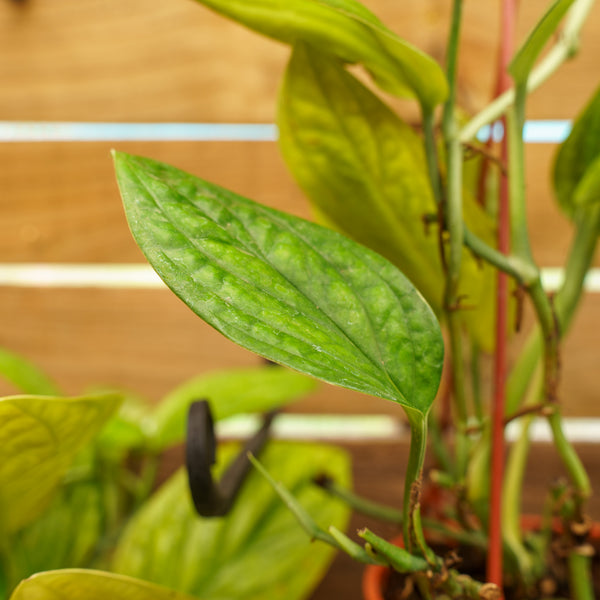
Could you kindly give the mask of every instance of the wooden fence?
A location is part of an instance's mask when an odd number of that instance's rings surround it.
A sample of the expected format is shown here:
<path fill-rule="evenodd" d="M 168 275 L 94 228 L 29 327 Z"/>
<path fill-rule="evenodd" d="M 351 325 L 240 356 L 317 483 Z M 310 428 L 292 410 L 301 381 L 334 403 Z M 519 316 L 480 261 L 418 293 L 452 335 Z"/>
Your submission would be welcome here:
<path fill-rule="evenodd" d="M 289 49 L 244 30 L 189 0 L 1 0 L 0 9 L 0 122 L 32 122 L 272 123 L 278 86 Z M 274 142 L 80 141 L 0 142 L 0 263 L 12 265 L 46 264 L 144 263 L 127 229 L 115 183 L 109 151 L 112 147 L 161 159 L 272 206 L 303 216 L 310 216 L 304 198 L 286 171 Z M 201 322 L 168 291 L 160 289 L 47 288 L 49 287 L 0 286 L 0 345 L 22 353 L 40 364 L 71 394 L 99 382 L 129 387 L 154 401 L 189 376 L 218 368 L 256 364 L 257 358 L 231 344 Z M 570 119 L 580 110 L 598 83 L 600 52 L 600 7 L 596 7 L 583 35 L 580 55 L 530 98 L 528 119 Z M 588 294 L 567 341 L 563 388 L 568 415 L 600 416 L 595 370 L 598 360 L 597 326 L 600 322 L 600 294 Z M 491 94 L 498 32 L 498 0 L 465 3 L 465 36 L 461 54 L 460 97 L 471 112 L 482 107 Z M 572 232 L 554 205 L 547 171 L 556 147 L 549 144 L 531 144 L 527 151 L 531 230 L 535 253 L 543 267 L 560 266 Z M 442 60 L 450 3 L 439 0 L 371 0 L 365 3 L 398 33 Z M 306 412 L 397 412 L 396 406 L 327 387 L 295 409 Z M 548 3 L 543 0 L 523 1 L 519 35 L 523 36 Z"/>

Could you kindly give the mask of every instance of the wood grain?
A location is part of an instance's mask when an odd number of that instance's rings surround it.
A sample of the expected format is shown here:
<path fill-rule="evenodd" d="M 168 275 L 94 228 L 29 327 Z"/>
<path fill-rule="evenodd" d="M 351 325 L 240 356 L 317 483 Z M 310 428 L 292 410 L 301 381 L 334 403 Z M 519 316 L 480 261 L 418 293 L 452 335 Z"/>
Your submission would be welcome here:
<path fill-rule="evenodd" d="M 76 394 L 95 384 L 113 385 L 133 390 L 156 403 L 171 389 L 197 374 L 224 368 L 257 364 L 258 358 L 234 345 L 201 321 L 179 300 L 167 290 L 48 289 L 2 288 L 0 292 L 0 314 L 5 316 L 0 325 L 0 345 L 24 354 L 51 374 L 68 394 Z M 598 362 L 597 325 L 600 320 L 600 295 L 596 294 L 585 298 L 567 339 L 563 360 L 563 379 L 560 390 L 565 415 L 600 417 L 600 405 L 597 400 L 597 367 Z M 394 403 L 325 385 L 318 392 L 293 408 L 300 412 L 333 413 L 384 413 L 399 416 L 402 410 Z M 4 384 L 0 384 L 0 394 L 15 392 Z"/>
<path fill-rule="evenodd" d="M 141 143 L 14 143 L 0 144 L 0 210 L 3 216 L 0 222 L 0 254 L 2 262 L 142 262 L 143 258 L 133 242 L 125 221 L 109 152 L 112 147 L 164 161 L 273 207 L 304 217 L 310 217 L 310 210 L 304 197 L 287 171 L 275 143 L 265 142 Z M 571 241 L 573 229 L 556 206 L 551 189 L 549 171 L 555 150 L 554 145 L 532 144 L 527 147 L 527 185 L 530 231 L 535 255 L 541 266 L 561 266 Z"/>
<path fill-rule="evenodd" d="M 83 3 L 78 0 L 0 2 L 0 118 L 13 120 L 216 121 L 272 122 L 278 85 L 289 49 L 235 25 L 188 0 L 165 2 L 161 0 L 87 0 Z M 466 3 L 460 66 L 460 97 L 465 110 L 477 110 L 485 104 L 493 90 L 495 58 L 499 24 L 499 0 Z M 600 8 L 596 6 L 582 37 L 580 56 L 531 99 L 529 114 L 532 118 L 570 118 L 596 87 L 597 57 L 600 53 Z M 413 0 L 405 3 L 394 0 L 365 0 L 365 4 L 397 33 L 442 62 L 450 5 L 442 0 Z M 517 37 L 522 40 L 547 7 L 547 0 L 530 0 L 522 5 Z"/>

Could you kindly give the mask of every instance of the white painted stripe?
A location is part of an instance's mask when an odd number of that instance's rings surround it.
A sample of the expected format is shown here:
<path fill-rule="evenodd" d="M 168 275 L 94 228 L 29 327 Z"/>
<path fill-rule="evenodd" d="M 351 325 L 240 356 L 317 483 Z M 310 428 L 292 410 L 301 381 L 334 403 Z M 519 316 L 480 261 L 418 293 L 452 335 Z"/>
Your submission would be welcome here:
<path fill-rule="evenodd" d="M 153 289 L 166 287 L 150 265 L 138 264 L 48 264 L 0 264 L 0 286 L 13 287 L 68 288 L 109 288 L 132 289 Z"/>
<path fill-rule="evenodd" d="M 304 414 L 300 415 L 283 413 L 276 418 L 273 425 L 273 437 L 280 439 L 295 439 L 345 441 L 409 441 L 411 432 L 403 419 L 385 415 L 326 415 Z M 564 428 L 567 438 L 574 442 L 583 443 L 600 443 L 600 418 L 564 418 Z M 217 423 L 216 427 L 218 438 L 238 439 L 247 437 L 257 430 L 261 419 L 253 415 L 242 415 Z M 545 420 L 540 418 L 533 421 L 531 432 L 531 439 L 536 442 L 550 442 L 552 438 L 550 430 Z M 515 441 L 520 434 L 519 422 L 513 422 L 507 427 L 506 436 L 508 442 Z"/>
<path fill-rule="evenodd" d="M 132 123 L 84 122 L 0 121 L 0 142 L 90 142 L 109 141 L 113 142 L 140 141 L 274 141 L 278 138 L 277 125 L 268 123 L 259 124 L 249 123 Z M 565 139 L 572 127 L 569 120 L 531 120 L 526 122 L 523 134 L 525 141 L 529 143 L 560 143 Z M 495 141 L 502 139 L 503 131 L 501 123 L 496 123 L 491 126 L 484 126 L 476 136 L 482 141 L 486 141 L 491 133 Z"/>
<path fill-rule="evenodd" d="M 164 287 L 163 283 L 150 266 L 145 264 L 90 264 L 44 263 L 37 264 L 25 263 L 12 263 L 10 264 L 0 264 L 0 286 L 8 287 L 73 288 L 90 288 L 155 289 Z M 559 268 L 544 268 L 542 272 L 543 283 L 547 290 L 557 290 L 563 280 L 563 270 Z M 589 271 L 585 281 L 586 290 L 592 292 L 600 292 L 600 268 L 594 268 Z"/>

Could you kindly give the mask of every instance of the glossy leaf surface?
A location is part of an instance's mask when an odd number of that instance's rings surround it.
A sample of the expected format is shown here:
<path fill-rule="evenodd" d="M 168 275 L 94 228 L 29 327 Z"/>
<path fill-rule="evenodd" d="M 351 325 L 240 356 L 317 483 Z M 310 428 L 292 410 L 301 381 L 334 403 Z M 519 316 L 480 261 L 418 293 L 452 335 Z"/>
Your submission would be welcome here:
<path fill-rule="evenodd" d="M 312 542 L 296 522 L 295 518 L 260 474 L 252 471 L 230 513 L 226 517 L 202 519 L 195 514 L 189 496 L 186 473 L 181 470 L 161 488 L 133 520 L 125 532 L 117 549 L 112 567 L 115 571 L 156 582 L 191 594 L 216 600 L 242 599 L 247 600 L 291 600 L 306 598 L 323 574 L 333 555 L 333 549 L 325 544 Z M 312 478 L 324 471 L 342 485 L 349 485 L 350 468 L 346 454 L 338 448 L 313 444 L 280 442 L 269 444 L 261 456 L 261 461 L 273 476 L 284 484 L 323 528 L 332 524 L 341 529 L 345 528 L 350 511 L 343 503 L 330 497 L 312 482 Z M 238 449 L 232 445 L 219 447 L 219 464 L 215 474 L 216 478 Z"/>
<path fill-rule="evenodd" d="M 215 421 L 227 418 L 238 414 L 268 411 L 293 401 L 315 389 L 316 383 L 314 379 L 284 368 L 273 366 L 265 366 L 255 368 L 235 369 L 198 376 L 175 389 L 164 398 L 158 406 L 153 416 L 156 428 L 153 438 L 153 443 L 156 447 L 163 448 L 182 441 L 185 434 L 187 415 L 191 402 L 200 399 L 206 399 L 210 402 L 212 416 Z"/>
<path fill-rule="evenodd" d="M 575 0 L 555 0 L 551 6 L 536 25 L 524 43 L 514 56 L 509 66 L 509 71 L 517 84 L 523 84 L 527 79 L 533 67 L 536 60 L 544 48 L 548 41 L 556 31 L 561 21 Z"/>
<path fill-rule="evenodd" d="M 278 121 L 280 146 L 288 167 L 326 223 L 381 254 L 396 265 L 415 285 L 438 314 L 442 313 L 445 275 L 440 255 L 437 223 L 425 227 L 425 216 L 435 217 L 437 208 L 430 188 L 422 141 L 419 136 L 377 97 L 343 68 L 339 61 L 321 55 L 305 45 L 297 45 L 287 68 L 279 103 Z M 463 313 L 482 347 L 489 349 L 493 346 L 494 299 L 495 279 L 493 270 L 478 263 L 468 251 L 463 252 L 460 292 L 471 309 Z M 465 195 L 465 218 L 472 229 L 493 245 L 493 227 L 484 213 L 469 196 Z"/>
<path fill-rule="evenodd" d="M 345 62 L 362 64 L 386 92 L 401 96 L 415 96 L 425 108 L 431 109 L 446 99 L 447 85 L 443 71 L 433 59 L 397 36 L 382 24 L 380 20 L 356 0 L 197 0 L 202 4 L 264 35 L 292 45 L 298 42 L 307 42 L 326 55 L 335 55 Z"/>
<path fill-rule="evenodd" d="M 57 386 L 46 373 L 26 358 L 20 355 L 0 347 L 0 375 L 6 379 L 19 389 L 19 391 L 28 394 L 57 395 L 61 393 Z"/>
<path fill-rule="evenodd" d="M 62 476 L 80 449 L 91 440 L 118 406 L 120 397 L 113 395 L 61 398 L 34 396 L 16 396 L 0 399 L 0 530 L 6 533 L 15 532 L 40 514 L 47 506 Z"/>
<path fill-rule="evenodd" d="M 189 596 L 147 582 L 105 572 L 79 569 L 70 569 L 66 570 L 52 571 L 38 574 L 22 582 L 11 596 L 10 600 L 151 600 L 193 600 Z"/>
<path fill-rule="evenodd" d="M 392 264 L 373 252 L 326 228 L 260 205 L 159 162 L 118 153 L 115 158 L 118 179 L 130 227 L 141 249 L 166 284 L 207 322 L 239 345 L 287 366 L 337 385 L 395 401 L 423 417 L 428 411 L 437 391 L 443 359 L 443 344 L 439 326 L 432 311 L 414 287 Z"/>
<path fill-rule="evenodd" d="M 553 178 L 555 192 L 560 206 L 569 216 L 573 216 L 576 207 L 597 202 L 600 182 L 600 87 L 585 108 L 575 121 L 571 133 L 559 148 L 554 165 Z"/>

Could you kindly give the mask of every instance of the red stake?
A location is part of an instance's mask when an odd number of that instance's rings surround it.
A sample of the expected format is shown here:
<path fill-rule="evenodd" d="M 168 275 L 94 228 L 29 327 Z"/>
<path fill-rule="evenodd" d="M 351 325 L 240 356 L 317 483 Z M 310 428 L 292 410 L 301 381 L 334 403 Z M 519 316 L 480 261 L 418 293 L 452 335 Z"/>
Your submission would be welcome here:
<path fill-rule="evenodd" d="M 506 274 L 498 271 L 497 289 L 496 348 L 494 366 L 494 381 L 492 417 L 492 445 L 491 468 L 489 542 L 487 565 L 487 580 L 501 587 L 503 570 L 501 517 L 502 509 L 501 501 L 505 454 L 504 423 L 505 411 L 505 388 L 507 365 L 507 341 L 506 337 L 507 325 L 508 281 Z M 497 85 L 497 95 L 510 87 L 511 83 L 507 70 L 513 51 L 517 4 L 517 0 L 502 0 L 502 27 Z M 498 250 L 507 255 L 510 249 L 510 228 L 508 183 L 506 175 L 500 173 L 498 228 Z M 506 119 L 502 118 L 504 133 L 501 144 L 502 163 L 507 164 L 508 152 L 506 133 Z"/>

